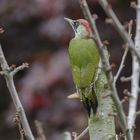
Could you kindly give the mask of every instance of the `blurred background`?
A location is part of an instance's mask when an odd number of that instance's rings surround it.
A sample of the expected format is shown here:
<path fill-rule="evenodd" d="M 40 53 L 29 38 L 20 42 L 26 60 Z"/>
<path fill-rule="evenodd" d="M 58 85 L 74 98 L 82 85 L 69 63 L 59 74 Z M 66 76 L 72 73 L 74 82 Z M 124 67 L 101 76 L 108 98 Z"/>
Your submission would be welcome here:
<path fill-rule="evenodd" d="M 71 100 L 67 99 L 68 95 L 73 93 L 75 90 L 70 69 L 68 50 L 68 45 L 70 40 L 74 35 L 72 30 L 64 20 L 64 17 L 68 17 L 74 19 L 83 18 L 83 15 L 77 0 L 0 0 L 0 27 L 4 28 L 4 33 L 0 35 L 0 40 L 4 53 L 9 64 L 10 65 L 14 64 L 18 66 L 24 62 L 28 62 L 30 66 L 28 69 L 19 72 L 15 77 L 15 83 L 22 103 L 26 112 L 30 124 L 34 134 L 36 135 L 36 130 L 34 121 L 38 120 L 43 123 L 45 134 L 48 140 L 62 140 L 64 131 L 76 132 L 79 134 L 87 125 L 87 114 L 79 100 Z M 116 65 L 113 70 L 114 75 L 119 66 L 124 50 L 122 46 L 123 42 L 118 34 L 111 25 L 105 23 L 106 15 L 96 0 L 87 0 L 92 13 L 96 13 L 98 16 L 97 24 L 102 40 L 108 40 L 110 44 L 108 48 L 110 55 L 111 63 Z M 0 80 L 0 140 L 19 140 L 20 136 L 19 135 L 18 129 L 14 122 L 15 113 L 15 109 L 12 102 L 3 77 L 1 75 Z M 135 9 L 130 8 L 130 0 L 109 0 L 118 17 L 124 25 L 131 19 L 135 20 Z M 125 68 L 122 72 L 122 76 L 129 76 L 131 73 L 131 58 L 129 53 L 126 62 Z M 130 90 L 130 83 L 124 83 L 118 82 L 118 90 L 121 98 L 123 98 L 123 90 L 126 89 Z M 135 136 L 135 140 L 139 140 L 140 134 L 140 118 L 137 118 L 137 123 Z M 119 125 L 116 126 L 117 133 L 120 133 Z M 134 39 L 135 28 L 134 24 L 132 33 Z M 82 140 L 88 140 L 88 135 L 85 135 Z M 127 103 L 125 103 L 124 106 L 127 114 Z"/>

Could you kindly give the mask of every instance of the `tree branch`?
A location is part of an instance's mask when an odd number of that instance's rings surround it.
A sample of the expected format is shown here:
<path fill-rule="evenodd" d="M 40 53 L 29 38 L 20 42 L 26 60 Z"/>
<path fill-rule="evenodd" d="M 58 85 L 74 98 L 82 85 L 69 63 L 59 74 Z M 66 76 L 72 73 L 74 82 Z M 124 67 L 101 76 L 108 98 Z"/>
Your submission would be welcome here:
<path fill-rule="evenodd" d="M 106 50 L 101 41 L 95 24 L 95 20 L 93 20 L 91 15 L 87 4 L 85 0 L 79 0 L 79 1 L 81 5 L 81 7 L 86 18 L 89 22 L 91 26 L 91 29 L 95 37 L 95 40 L 97 44 L 97 48 L 100 54 L 101 59 L 103 68 L 104 72 L 105 71 L 107 78 L 107 82 L 108 80 L 109 87 L 111 91 L 111 96 L 113 100 L 117 110 L 118 115 L 121 125 L 122 129 L 126 136 L 127 140 L 131 140 L 130 133 L 128 129 L 128 126 L 126 121 L 126 117 L 124 113 L 122 105 L 120 99 L 119 99 L 116 87 L 116 85 L 112 84 L 113 79 L 113 75 L 111 71 L 111 67 L 105 54 L 106 54 L 105 52 Z M 130 41 L 131 43 L 130 47 L 132 45 L 133 47 L 133 42 Z"/>
<path fill-rule="evenodd" d="M 121 82 L 127 82 L 131 81 L 132 76 L 131 78 L 131 76 L 127 77 L 122 76 L 120 79 Z"/>
<path fill-rule="evenodd" d="M 35 124 L 37 132 L 38 137 L 37 140 L 46 140 L 46 139 L 42 125 L 42 123 L 40 121 L 36 120 L 35 119 Z"/>
<path fill-rule="evenodd" d="M 134 46 L 135 46 L 133 41 L 126 31 L 123 26 L 118 19 L 111 7 L 108 3 L 107 0 L 99 0 L 99 2 L 102 7 L 108 16 L 113 22 L 113 24 L 117 31 L 118 31 L 122 38 L 125 42 L 126 43 L 127 43 L 129 48 L 133 55 L 133 53 L 138 57 L 139 63 L 140 61 L 140 56 L 138 52 L 136 51 Z"/>
<path fill-rule="evenodd" d="M 4 73 L 4 75 L 6 82 L 8 88 L 10 93 L 16 109 L 19 113 L 20 111 L 19 115 L 20 113 L 20 118 L 23 128 L 25 132 L 25 135 L 28 140 L 35 140 L 35 139 L 32 133 L 30 128 L 26 117 L 25 112 L 19 98 L 14 84 L 13 75 L 11 74 L 10 67 L 9 67 L 5 58 L 2 50 L 1 45 L 0 46 L 0 61 L 1 67 Z"/>
<path fill-rule="evenodd" d="M 13 76 L 18 72 L 24 69 L 24 68 L 28 68 L 29 66 L 29 64 L 27 63 L 23 63 L 22 65 L 17 67 L 12 71 L 11 72 L 11 73 Z"/>
<path fill-rule="evenodd" d="M 116 75 L 114 77 L 114 81 L 113 81 L 115 85 L 116 83 L 116 82 L 124 66 L 124 63 L 128 52 L 128 48 L 129 47 L 125 48 L 125 51 L 122 58 L 121 63 Z"/>
<path fill-rule="evenodd" d="M 20 118 L 20 112 L 17 111 L 16 114 L 15 118 L 15 122 L 17 125 L 19 129 L 20 135 L 20 140 L 24 140 L 25 136 L 25 133 L 22 126 Z"/>
<path fill-rule="evenodd" d="M 134 127 L 135 123 L 136 115 L 135 116 L 136 112 L 138 99 L 139 87 L 139 79 L 140 75 L 139 70 L 140 65 L 139 65 L 137 57 L 134 55 L 132 55 L 132 71 L 131 86 L 131 97 L 129 101 L 129 107 L 128 122 L 128 126 L 130 130 L 131 128 L 131 136 L 133 139 L 134 131 Z M 138 51 L 136 52 L 140 52 L 140 0 L 138 0 L 137 11 L 136 25 L 136 29 L 135 44 L 135 49 Z"/>
<path fill-rule="evenodd" d="M 72 140 L 72 138 L 70 132 L 66 131 L 68 132 L 64 132 L 64 140 Z"/>
<path fill-rule="evenodd" d="M 89 127 L 88 127 L 82 131 L 82 133 L 77 136 L 77 133 L 73 132 L 75 133 L 74 136 L 74 140 L 79 140 L 89 131 Z"/>
<path fill-rule="evenodd" d="M 114 77 L 114 84 L 116 84 L 116 82 L 124 66 L 124 64 L 128 51 L 128 46 L 127 48 L 126 46 L 125 51 L 122 58 L 121 63 L 116 75 Z M 128 22 L 128 33 L 131 38 L 132 24 L 133 26 L 133 20 L 130 20 L 129 24 Z"/>

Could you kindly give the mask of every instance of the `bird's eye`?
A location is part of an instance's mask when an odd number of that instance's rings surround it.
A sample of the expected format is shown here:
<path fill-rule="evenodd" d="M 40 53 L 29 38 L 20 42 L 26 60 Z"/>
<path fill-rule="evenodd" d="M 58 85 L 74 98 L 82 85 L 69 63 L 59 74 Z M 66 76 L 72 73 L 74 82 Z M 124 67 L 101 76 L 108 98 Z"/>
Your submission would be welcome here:
<path fill-rule="evenodd" d="M 77 29 L 79 25 L 79 22 L 78 21 L 74 21 L 73 24 L 74 28 Z"/>

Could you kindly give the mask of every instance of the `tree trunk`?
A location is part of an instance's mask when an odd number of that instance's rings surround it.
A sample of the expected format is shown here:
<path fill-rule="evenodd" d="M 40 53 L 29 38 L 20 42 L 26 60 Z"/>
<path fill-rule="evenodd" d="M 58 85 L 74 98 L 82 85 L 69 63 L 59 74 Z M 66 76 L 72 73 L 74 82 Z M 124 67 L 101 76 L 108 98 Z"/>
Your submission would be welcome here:
<path fill-rule="evenodd" d="M 115 116 L 111 115 L 114 111 L 113 110 L 113 103 L 111 97 L 109 96 L 110 92 L 110 90 L 108 88 L 106 77 L 105 73 L 99 67 L 100 71 L 98 77 L 98 78 L 95 84 L 95 88 L 98 99 L 98 110 L 96 115 L 95 116 L 92 112 L 88 121 L 89 129 L 90 140 L 115 140 L 115 128 L 114 117 Z"/>

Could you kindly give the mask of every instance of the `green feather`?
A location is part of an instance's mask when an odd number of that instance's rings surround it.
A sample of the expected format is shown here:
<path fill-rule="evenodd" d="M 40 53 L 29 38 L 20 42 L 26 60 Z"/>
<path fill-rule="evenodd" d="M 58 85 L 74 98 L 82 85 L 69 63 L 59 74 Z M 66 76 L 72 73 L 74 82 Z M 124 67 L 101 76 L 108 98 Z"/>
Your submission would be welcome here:
<path fill-rule="evenodd" d="M 93 110 L 95 108 L 93 104 L 97 101 L 94 100 L 97 100 L 96 96 L 95 91 L 88 93 L 88 96 L 86 95 L 87 93 L 85 93 L 85 89 L 89 88 L 89 91 L 91 91 L 90 88 L 92 82 L 95 82 L 96 72 L 97 74 L 97 69 L 99 62 L 100 57 L 99 56 L 98 50 L 96 49 L 96 45 L 94 41 L 92 39 L 84 38 L 75 38 L 70 41 L 69 50 L 70 61 L 72 72 L 73 77 L 74 81 L 75 84 L 78 89 L 81 89 L 82 93 L 82 101 L 84 105 L 85 106 L 86 106 L 85 104 L 89 102 L 88 106 L 89 105 Z M 93 88 L 92 90 L 94 90 Z"/>

